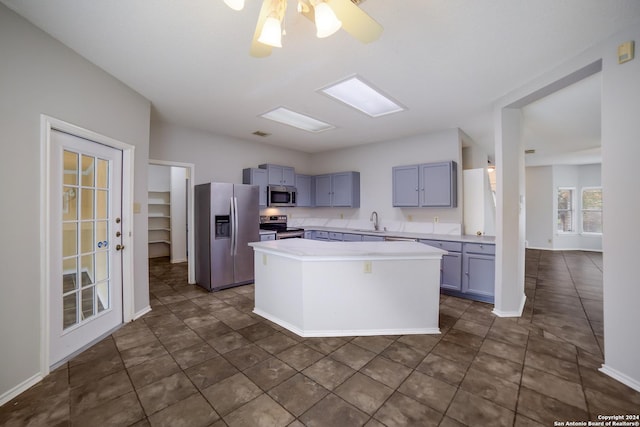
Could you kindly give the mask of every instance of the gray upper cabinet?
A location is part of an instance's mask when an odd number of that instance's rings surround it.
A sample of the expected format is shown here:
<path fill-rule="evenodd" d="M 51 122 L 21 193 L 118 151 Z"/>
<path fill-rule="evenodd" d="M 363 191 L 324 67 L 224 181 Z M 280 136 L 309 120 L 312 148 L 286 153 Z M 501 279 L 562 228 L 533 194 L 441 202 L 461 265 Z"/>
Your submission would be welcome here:
<path fill-rule="evenodd" d="M 360 207 L 360 176 L 359 172 L 342 172 L 340 173 L 328 174 L 315 176 L 315 206 L 352 207 Z"/>
<path fill-rule="evenodd" d="M 263 164 L 259 165 L 259 169 L 266 169 L 268 174 L 268 185 L 278 185 L 295 186 L 295 171 L 293 167 L 284 166 L 269 164 Z"/>
<path fill-rule="evenodd" d="M 309 207 L 313 206 L 313 186 L 312 188 L 313 177 L 308 175 L 295 174 L 295 186 L 297 191 L 296 198 L 296 207 Z"/>
<path fill-rule="evenodd" d="M 319 175 L 315 177 L 315 206 L 331 206 L 331 175 Z"/>
<path fill-rule="evenodd" d="M 410 165 L 408 166 L 399 166 L 393 168 L 393 172 L 392 181 L 393 189 L 392 193 L 393 197 L 393 207 L 415 207 L 419 206 L 420 199 L 419 198 L 419 165 Z"/>
<path fill-rule="evenodd" d="M 393 185 L 392 202 L 394 207 L 457 207 L 457 166 L 454 161 L 444 162 L 393 167 L 392 172 Z"/>
<path fill-rule="evenodd" d="M 268 174 L 267 170 L 263 169 L 255 168 L 247 168 L 243 170 L 243 184 L 258 185 L 259 187 L 259 207 L 267 207 L 267 194 L 268 178 Z"/>

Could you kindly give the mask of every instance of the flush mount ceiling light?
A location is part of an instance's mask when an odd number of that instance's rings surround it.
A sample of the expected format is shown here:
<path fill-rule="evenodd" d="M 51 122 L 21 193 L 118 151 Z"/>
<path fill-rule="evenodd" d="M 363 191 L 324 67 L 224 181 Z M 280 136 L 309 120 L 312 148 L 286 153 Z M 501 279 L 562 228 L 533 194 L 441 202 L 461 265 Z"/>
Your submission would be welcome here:
<path fill-rule="evenodd" d="M 335 128 L 335 126 L 294 111 L 288 109 L 284 107 L 279 107 L 261 115 L 260 117 L 291 126 L 310 132 L 316 133 Z"/>
<path fill-rule="evenodd" d="M 225 4 L 234 10 L 238 11 L 243 9 L 244 7 L 244 0 L 224 0 Z"/>
<path fill-rule="evenodd" d="M 369 43 L 379 38 L 383 30 L 382 26 L 357 6 L 364 0 L 297 0 L 297 11 L 316 24 L 316 34 L 318 38 L 329 37 L 341 28 L 354 37 L 364 43 Z M 282 47 L 281 36 L 285 33 L 282 28 L 286 10 L 287 0 L 263 0 L 250 50 L 250 54 L 255 57 L 265 57 L 270 55 L 273 47 Z M 241 10 L 244 5 L 244 0 L 223 0 L 227 5 L 235 10 Z"/>
<path fill-rule="evenodd" d="M 334 98 L 354 108 L 359 110 L 372 117 L 378 117 L 406 110 L 405 107 L 383 94 L 378 90 L 358 76 L 354 76 L 321 89 L 321 92 Z"/>

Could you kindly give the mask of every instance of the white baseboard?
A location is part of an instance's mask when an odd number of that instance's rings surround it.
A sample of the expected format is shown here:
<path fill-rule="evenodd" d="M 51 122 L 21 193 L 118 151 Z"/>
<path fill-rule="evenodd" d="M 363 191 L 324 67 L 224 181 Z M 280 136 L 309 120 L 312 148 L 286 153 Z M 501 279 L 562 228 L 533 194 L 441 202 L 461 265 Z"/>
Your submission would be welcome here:
<path fill-rule="evenodd" d="M 605 364 L 603 364 L 599 371 L 626 385 L 627 386 L 639 392 L 640 392 L 640 381 L 632 378 L 610 367 Z"/>
<path fill-rule="evenodd" d="M 132 318 L 134 321 L 138 319 L 148 313 L 152 311 L 152 309 L 149 305 L 141 310 L 135 313 L 134 314 Z"/>
<path fill-rule="evenodd" d="M 37 373 L 31 377 L 7 391 L 0 396 L 0 407 L 6 403 L 27 390 L 34 385 L 40 382 L 44 378 L 41 373 Z"/>
<path fill-rule="evenodd" d="M 521 317 L 523 312 L 526 300 L 526 295 L 523 293 L 521 300 L 521 302 L 518 310 L 514 311 L 506 311 L 498 310 L 494 307 L 492 311 L 492 313 L 499 317 Z"/>
<path fill-rule="evenodd" d="M 536 250 L 553 251 L 575 251 L 592 252 L 601 253 L 604 251 L 601 249 L 577 248 L 557 248 L 539 247 L 535 247 L 529 246 L 525 248 L 528 249 Z"/>
<path fill-rule="evenodd" d="M 270 321 L 277 324 L 302 337 L 327 337 L 350 336 L 366 336 L 389 335 L 433 334 L 440 334 L 440 328 L 426 328 L 404 329 L 385 329 L 375 330 L 371 329 L 359 330 L 314 330 L 310 331 L 301 329 L 289 323 L 271 315 L 259 309 L 254 309 L 253 312 Z"/>
<path fill-rule="evenodd" d="M 174 264 L 177 263 L 183 263 L 188 261 L 187 257 L 182 259 L 172 259 L 171 258 L 170 263 Z"/>

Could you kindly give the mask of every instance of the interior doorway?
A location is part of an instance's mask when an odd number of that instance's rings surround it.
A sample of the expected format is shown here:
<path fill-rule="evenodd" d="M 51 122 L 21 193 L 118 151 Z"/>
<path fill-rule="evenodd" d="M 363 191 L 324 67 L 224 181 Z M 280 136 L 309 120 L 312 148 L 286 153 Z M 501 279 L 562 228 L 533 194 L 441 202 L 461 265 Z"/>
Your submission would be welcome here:
<path fill-rule="evenodd" d="M 193 192 L 194 164 L 178 162 L 157 160 L 149 160 L 148 191 L 148 214 L 149 226 L 148 233 L 149 257 L 169 256 L 171 263 L 188 262 L 188 283 L 195 284 L 195 267 L 193 258 L 194 248 L 193 211 Z"/>

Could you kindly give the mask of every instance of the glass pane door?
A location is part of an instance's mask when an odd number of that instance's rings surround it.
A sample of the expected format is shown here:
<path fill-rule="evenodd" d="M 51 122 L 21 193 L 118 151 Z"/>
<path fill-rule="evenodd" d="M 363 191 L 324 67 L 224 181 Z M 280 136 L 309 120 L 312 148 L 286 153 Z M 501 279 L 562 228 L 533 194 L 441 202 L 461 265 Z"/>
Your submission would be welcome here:
<path fill-rule="evenodd" d="M 109 200 L 111 200 L 109 186 L 110 160 L 66 149 L 63 153 L 62 224 L 63 231 L 62 240 L 62 286 L 62 303 L 63 307 L 62 326 L 65 331 L 93 318 L 111 307 L 109 278 L 110 217 Z"/>

